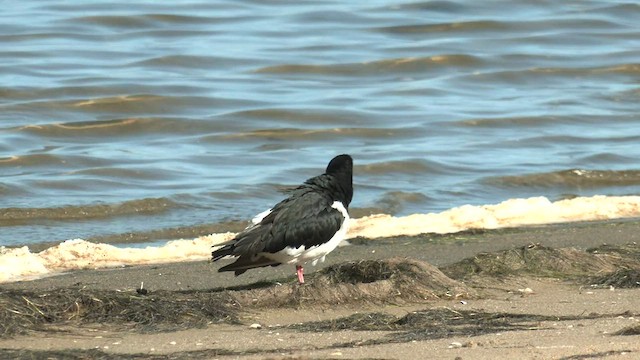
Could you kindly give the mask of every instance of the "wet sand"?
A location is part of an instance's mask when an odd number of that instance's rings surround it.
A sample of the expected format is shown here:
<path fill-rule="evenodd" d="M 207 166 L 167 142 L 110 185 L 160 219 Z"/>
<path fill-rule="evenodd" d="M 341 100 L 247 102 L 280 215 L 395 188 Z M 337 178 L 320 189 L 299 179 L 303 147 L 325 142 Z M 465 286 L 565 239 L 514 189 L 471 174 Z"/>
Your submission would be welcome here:
<path fill-rule="evenodd" d="M 409 300 L 403 296 L 391 301 L 358 301 L 335 304 L 314 302 L 313 292 L 307 292 L 293 305 L 269 304 L 269 300 L 255 300 L 260 306 L 239 302 L 237 318 L 232 321 L 211 321 L 203 327 L 150 329 L 106 322 L 70 321 L 46 323 L 40 328 L 0 337 L 0 358 L 105 359 L 135 358 L 144 359 L 197 359 L 220 358 L 261 359 L 265 358 L 340 359 L 358 358 L 377 359 L 439 358 L 448 359 L 535 358 L 539 359 L 632 358 L 640 355 L 638 335 L 613 335 L 618 331 L 640 325 L 640 286 L 625 288 L 605 286 L 592 287 L 581 279 L 522 272 L 499 275 L 488 272 L 453 280 L 471 290 L 465 295 L 439 293 L 428 300 Z M 539 244 L 553 249 L 574 248 L 580 252 L 603 244 L 622 245 L 637 242 L 640 237 L 640 220 L 579 223 L 487 231 L 472 231 L 448 235 L 426 235 L 368 240 L 354 239 L 327 257 L 327 263 L 305 269 L 313 280 L 314 271 L 355 260 L 384 260 L 397 257 L 427 262 L 443 270 L 452 264 L 487 253 L 503 256 L 501 251 L 525 248 L 530 244 Z M 124 294 L 133 298 L 176 296 L 181 301 L 230 289 L 237 298 L 256 296 L 276 296 L 281 289 L 290 289 L 297 294 L 293 265 L 253 270 L 239 277 L 215 271 L 225 263 L 193 262 L 99 270 L 84 270 L 38 280 L 0 285 L 0 294 L 27 295 L 34 297 L 68 291 Z M 142 282 L 148 292 L 145 296 L 135 292 Z M 632 256 L 626 264 L 635 267 L 640 261 Z M 415 317 L 428 320 L 415 326 Z M 260 329 L 251 328 L 251 324 L 260 324 Z M 40 310 L 45 305 L 34 301 Z"/>

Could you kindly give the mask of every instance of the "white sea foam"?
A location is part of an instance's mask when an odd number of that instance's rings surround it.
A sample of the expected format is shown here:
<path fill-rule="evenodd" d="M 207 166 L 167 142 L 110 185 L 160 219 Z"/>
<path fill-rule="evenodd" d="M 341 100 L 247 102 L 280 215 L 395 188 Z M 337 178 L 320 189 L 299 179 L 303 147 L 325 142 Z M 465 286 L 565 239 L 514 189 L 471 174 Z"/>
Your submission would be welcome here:
<path fill-rule="evenodd" d="M 509 227 L 558 223 L 614 219 L 640 216 L 640 196 L 626 196 L 618 197 L 594 196 L 592 197 L 581 197 L 553 202 L 544 197 L 536 197 L 525 199 L 511 199 L 495 205 L 474 206 L 466 205 L 448 210 L 440 213 L 416 214 L 404 217 L 395 217 L 387 215 L 374 215 L 358 219 L 352 222 L 349 237 L 361 236 L 367 238 L 400 235 L 414 235 L 424 233 L 436 233 L 441 234 L 458 232 L 469 229 L 493 229 Z"/>
<path fill-rule="evenodd" d="M 603 196 L 593 196 L 552 202 L 542 196 L 526 199 L 513 199 L 494 205 L 475 206 L 467 205 L 450 209 L 440 213 L 416 214 L 403 217 L 395 217 L 387 215 L 375 215 L 352 220 L 347 238 L 351 238 L 359 236 L 369 238 L 427 233 L 452 233 L 470 229 L 488 229 L 567 222 L 602 220 L 633 217 L 640 217 L 640 196 L 607 197 Z M 131 265 L 204 260 L 210 258 L 211 246 L 225 242 L 233 237 L 234 233 L 223 233 L 210 235 L 188 240 L 177 240 L 171 241 L 162 246 L 149 246 L 145 248 L 122 248 L 107 244 L 95 244 L 79 239 L 65 241 L 58 245 L 34 254 L 26 247 L 12 249 L 0 247 L 0 283 L 32 279 L 70 270 L 104 268 Z"/>
<path fill-rule="evenodd" d="M 205 236 L 189 240 L 178 240 L 170 241 L 162 246 L 150 246 L 143 248 L 122 248 L 107 244 L 96 244 L 80 239 L 68 240 L 38 253 L 33 253 L 26 247 L 11 249 L 0 247 L 0 283 L 22 280 L 28 280 L 70 270 L 106 268 L 130 265 L 142 265 L 146 264 L 204 260 L 209 258 L 212 244 L 221 243 L 234 237 L 234 233 L 223 233 Z"/>

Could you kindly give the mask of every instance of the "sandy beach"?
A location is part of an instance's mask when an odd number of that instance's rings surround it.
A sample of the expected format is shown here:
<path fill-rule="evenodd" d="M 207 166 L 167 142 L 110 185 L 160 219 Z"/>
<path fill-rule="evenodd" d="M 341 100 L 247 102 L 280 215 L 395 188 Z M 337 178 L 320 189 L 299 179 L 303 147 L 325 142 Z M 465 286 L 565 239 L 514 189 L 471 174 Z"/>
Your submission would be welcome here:
<path fill-rule="evenodd" d="M 240 277 L 216 272 L 225 263 L 193 262 L 77 271 L 32 281 L 0 284 L 1 358 L 58 359 L 484 359 L 507 358 L 536 359 L 630 359 L 640 356 L 640 277 L 639 220 L 563 224 L 487 231 L 470 231 L 446 235 L 424 235 L 369 239 L 357 238 L 328 256 L 326 264 L 307 268 L 307 285 L 296 285 L 293 267 L 282 266 L 249 271 Z"/>

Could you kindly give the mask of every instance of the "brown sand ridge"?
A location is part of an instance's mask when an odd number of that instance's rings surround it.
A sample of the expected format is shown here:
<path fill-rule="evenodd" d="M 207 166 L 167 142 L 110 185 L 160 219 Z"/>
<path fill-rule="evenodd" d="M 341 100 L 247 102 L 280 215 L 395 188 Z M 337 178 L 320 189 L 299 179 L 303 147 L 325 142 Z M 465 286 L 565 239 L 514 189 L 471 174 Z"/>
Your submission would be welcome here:
<path fill-rule="evenodd" d="M 0 358 L 71 359 L 186 359 L 232 358 L 343 359 L 353 358 L 380 359 L 440 358 L 455 359 L 536 358 L 545 359 L 632 358 L 640 356 L 640 247 L 635 241 L 639 224 L 627 221 L 460 233 L 446 236 L 423 235 L 364 241 L 337 250 L 332 263 L 306 276 L 307 284 L 300 286 L 285 267 L 256 270 L 248 277 L 226 277 L 215 272 L 220 265 L 201 262 L 78 272 L 35 281 L 5 284 L 0 287 Z M 601 234 L 610 235 L 605 246 Z M 138 285 L 144 280 L 144 292 Z"/>

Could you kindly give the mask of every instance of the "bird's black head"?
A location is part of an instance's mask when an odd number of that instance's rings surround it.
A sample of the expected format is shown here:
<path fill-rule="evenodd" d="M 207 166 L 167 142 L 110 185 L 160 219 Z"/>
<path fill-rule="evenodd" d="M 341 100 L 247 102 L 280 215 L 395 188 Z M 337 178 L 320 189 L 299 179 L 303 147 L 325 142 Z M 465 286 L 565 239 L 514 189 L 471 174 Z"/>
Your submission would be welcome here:
<path fill-rule="evenodd" d="M 353 167 L 353 160 L 351 156 L 346 154 L 342 154 L 335 157 L 330 161 L 326 169 L 326 174 L 347 174 L 351 175 Z"/>
<path fill-rule="evenodd" d="M 337 188 L 335 189 L 338 194 L 340 194 L 339 199 L 345 207 L 348 207 L 352 199 L 353 193 L 352 177 L 353 167 L 353 161 L 352 157 L 346 154 L 335 156 L 329 163 L 325 173 L 332 176 L 338 181 L 334 183 Z"/>

